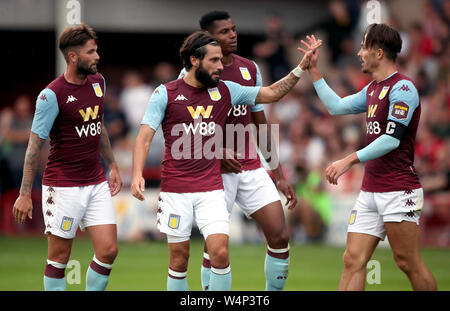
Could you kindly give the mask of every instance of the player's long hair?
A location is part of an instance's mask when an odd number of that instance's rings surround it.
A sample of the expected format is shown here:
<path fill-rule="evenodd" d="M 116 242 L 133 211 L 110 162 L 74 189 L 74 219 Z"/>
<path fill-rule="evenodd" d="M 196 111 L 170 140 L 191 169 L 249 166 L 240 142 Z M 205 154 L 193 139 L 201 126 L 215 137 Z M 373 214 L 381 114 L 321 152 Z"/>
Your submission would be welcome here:
<path fill-rule="evenodd" d="M 395 61 L 398 53 L 401 51 L 402 45 L 402 40 L 400 35 L 398 31 L 388 25 L 384 24 L 377 24 L 375 23 L 368 26 L 365 32 L 366 39 L 365 40 L 365 47 L 370 48 L 374 47 L 381 48 L 384 52 L 387 58 L 393 61 Z"/>
<path fill-rule="evenodd" d="M 79 47 L 84 45 L 87 41 L 92 39 L 97 43 L 97 37 L 95 31 L 91 27 L 84 23 L 80 23 L 82 24 L 67 27 L 61 34 L 59 38 L 59 48 L 64 56 L 64 57 L 68 63 L 68 52 L 73 48 Z"/>
<path fill-rule="evenodd" d="M 192 68 L 192 64 L 189 57 L 193 56 L 201 60 L 203 59 L 206 54 L 206 45 L 212 44 L 210 45 L 220 46 L 216 40 L 211 34 L 206 31 L 196 31 L 187 37 L 184 41 L 179 51 L 181 60 L 186 71 L 188 71 Z"/>

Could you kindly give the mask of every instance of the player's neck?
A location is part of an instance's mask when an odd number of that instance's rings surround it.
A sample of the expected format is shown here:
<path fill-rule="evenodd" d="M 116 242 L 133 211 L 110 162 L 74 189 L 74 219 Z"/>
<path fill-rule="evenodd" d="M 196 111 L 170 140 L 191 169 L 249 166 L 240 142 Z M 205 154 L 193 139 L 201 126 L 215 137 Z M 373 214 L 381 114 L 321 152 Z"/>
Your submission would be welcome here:
<path fill-rule="evenodd" d="M 223 66 L 231 66 L 233 64 L 233 60 L 232 53 L 230 53 L 226 55 L 223 55 L 222 60 L 221 59 Z"/>
<path fill-rule="evenodd" d="M 67 82 L 74 84 L 81 85 L 85 84 L 87 79 L 87 76 L 76 71 L 76 70 L 69 66 L 64 74 L 64 78 L 65 78 Z"/>
<path fill-rule="evenodd" d="M 387 64 L 383 66 L 379 66 L 378 70 L 374 71 L 372 74 L 372 76 L 377 82 L 378 83 L 384 80 L 390 76 L 397 71 L 397 69 L 394 63 L 390 64 Z"/>
<path fill-rule="evenodd" d="M 195 88 L 201 88 L 205 86 L 195 78 L 194 68 L 193 70 L 191 67 L 191 70 L 187 72 L 187 73 L 183 78 L 184 82 L 189 85 Z"/>

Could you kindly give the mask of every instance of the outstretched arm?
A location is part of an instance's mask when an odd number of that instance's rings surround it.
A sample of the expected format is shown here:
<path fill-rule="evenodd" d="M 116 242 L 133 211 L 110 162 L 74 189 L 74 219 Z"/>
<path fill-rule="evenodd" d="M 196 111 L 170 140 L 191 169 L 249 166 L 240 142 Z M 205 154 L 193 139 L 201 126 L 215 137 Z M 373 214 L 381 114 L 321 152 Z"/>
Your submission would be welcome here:
<path fill-rule="evenodd" d="M 32 216 L 32 204 L 31 195 L 33 182 L 40 162 L 41 149 L 45 141 L 45 140 L 40 138 L 37 134 L 31 132 L 25 157 L 24 164 L 22 181 L 20 189 L 20 193 L 13 207 L 13 214 L 14 218 L 19 224 L 23 224 L 25 222 L 27 215 L 31 220 Z"/>

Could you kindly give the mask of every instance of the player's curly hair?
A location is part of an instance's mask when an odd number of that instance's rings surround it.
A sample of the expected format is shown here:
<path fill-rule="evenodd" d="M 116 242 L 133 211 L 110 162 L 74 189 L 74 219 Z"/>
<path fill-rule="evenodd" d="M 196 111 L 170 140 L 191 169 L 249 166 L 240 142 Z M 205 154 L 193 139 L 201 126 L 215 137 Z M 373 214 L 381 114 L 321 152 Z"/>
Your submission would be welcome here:
<path fill-rule="evenodd" d="M 187 37 L 184 41 L 179 51 L 181 60 L 184 67 L 188 72 L 192 68 L 192 64 L 189 57 L 193 56 L 201 60 L 203 59 L 206 53 L 206 45 L 212 44 L 210 45 L 221 46 L 212 35 L 206 31 L 196 31 Z"/>
<path fill-rule="evenodd" d="M 200 18 L 199 23 L 200 26 L 202 30 L 204 30 L 211 31 L 211 27 L 215 21 L 220 20 L 226 20 L 231 18 L 228 12 L 224 11 L 212 11 L 205 14 Z"/>
<path fill-rule="evenodd" d="M 67 27 L 61 34 L 59 38 L 59 48 L 64 56 L 64 57 L 68 63 L 68 53 L 71 49 L 82 46 L 89 40 L 93 39 L 97 43 L 97 36 L 95 32 L 91 27 L 84 23 L 80 23 L 82 24 Z"/>
<path fill-rule="evenodd" d="M 368 26 L 365 32 L 365 41 L 364 43 L 366 48 L 370 48 L 374 47 L 381 48 L 389 59 L 395 61 L 398 53 L 400 53 L 402 46 L 402 40 L 400 35 L 398 31 L 388 25 L 384 24 L 377 24 L 375 23 Z"/>

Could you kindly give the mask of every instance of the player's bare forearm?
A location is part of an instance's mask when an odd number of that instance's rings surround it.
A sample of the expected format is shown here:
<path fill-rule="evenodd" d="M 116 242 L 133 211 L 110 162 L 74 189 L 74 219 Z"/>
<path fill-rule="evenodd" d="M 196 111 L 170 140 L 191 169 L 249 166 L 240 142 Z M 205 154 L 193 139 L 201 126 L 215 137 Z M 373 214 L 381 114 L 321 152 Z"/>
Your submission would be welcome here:
<path fill-rule="evenodd" d="M 340 176 L 346 173 L 354 164 L 359 163 L 360 163 L 359 159 L 357 156 L 356 152 L 354 152 L 342 159 L 334 162 L 328 167 L 327 167 L 325 172 L 327 180 L 332 184 L 338 185 L 337 184 L 338 180 Z"/>
<path fill-rule="evenodd" d="M 323 78 L 322 74 L 319 71 L 317 67 L 315 67 L 310 69 L 309 68 L 309 73 L 312 81 L 313 83 Z"/>
<path fill-rule="evenodd" d="M 141 176 L 144 168 L 148 153 L 155 131 L 146 125 L 141 125 L 141 127 L 138 136 L 137 136 L 133 150 L 133 177 L 137 176 Z"/>
<path fill-rule="evenodd" d="M 31 195 L 32 187 L 33 183 L 40 161 L 41 149 L 45 141 L 36 134 L 31 132 L 25 157 L 24 162 L 22 183 L 20 189 L 20 195 L 22 196 Z"/>
<path fill-rule="evenodd" d="M 143 171 L 149 150 L 155 131 L 147 125 L 141 125 L 141 127 L 134 146 L 133 151 L 133 173 L 131 187 L 131 192 L 134 197 L 142 201 L 145 200 L 143 193 L 145 190 L 145 181 L 143 177 Z"/>
<path fill-rule="evenodd" d="M 279 101 L 285 95 L 293 88 L 300 78 L 296 77 L 294 74 L 290 73 L 288 75 L 276 82 L 269 86 L 265 87 L 261 87 L 256 97 L 255 102 L 260 103 L 271 103 Z"/>
<path fill-rule="evenodd" d="M 100 152 L 102 156 L 106 163 L 107 167 L 112 168 L 112 166 L 116 167 L 117 165 L 115 161 L 108 133 L 103 124 L 102 126 L 102 130 L 100 138 Z"/>

